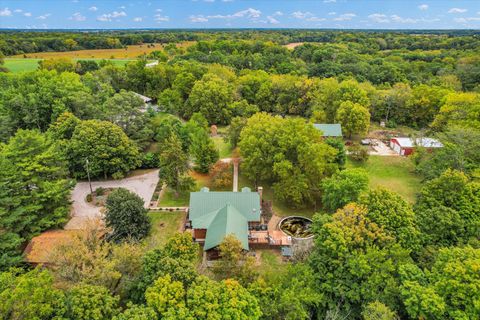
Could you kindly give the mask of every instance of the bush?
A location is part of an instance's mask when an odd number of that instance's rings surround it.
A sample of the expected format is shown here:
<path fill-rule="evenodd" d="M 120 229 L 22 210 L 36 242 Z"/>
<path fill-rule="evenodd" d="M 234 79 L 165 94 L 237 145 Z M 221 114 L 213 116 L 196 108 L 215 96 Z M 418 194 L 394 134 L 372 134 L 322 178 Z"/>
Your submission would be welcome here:
<path fill-rule="evenodd" d="M 95 193 L 97 196 L 101 196 L 105 194 L 105 189 L 102 187 L 98 187 L 97 189 L 96 187 Z"/>
<path fill-rule="evenodd" d="M 87 194 L 86 199 L 87 202 L 92 202 L 93 200 L 92 194 L 88 193 L 90 194 Z"/>
<path fill-rule="evenodd" d="M 232 178 L 233 180 L 233 173 L 232 171 L 233 169 L 231 164 L 222 162 L 217 162 L 213 168 L 212 171 L 212 185 L 210 185 L 214 188 L 222 188 L 231 187 L 233 183 Z"/>
<path fill-rule="evenodd" d="M 124 173 L 119 171 L 120 172 L 116 172 L 112 174 L 112 178 L 116 180 L 118 180 L 124 178 Z"/>
<path fill-rule="evenodd" d="M 148 152 L 143 155 L 142 160 L 141 168 L 147 169 L 154 168 L 158 168 L 159 166 L 159 162 L 158 155 L 154 153 L 150 152 Z"/>
<path fill-rule="evenodd" d="M 362 146 L 358 144 L 354 144 L 348 148 L 350 155 L 351 159 L 355 161 L 361 162 L 365 162 L 367 161 L 369 157 L 368 148 Z"/>

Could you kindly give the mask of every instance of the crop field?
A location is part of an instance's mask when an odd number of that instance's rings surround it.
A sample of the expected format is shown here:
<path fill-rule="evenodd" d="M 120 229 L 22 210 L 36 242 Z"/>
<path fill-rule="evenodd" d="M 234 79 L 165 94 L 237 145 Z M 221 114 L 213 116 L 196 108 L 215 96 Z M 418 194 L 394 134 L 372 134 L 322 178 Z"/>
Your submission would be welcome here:
<path fill-rule="evenodd" d="M 4 66 L 9 69 L 13 73 L 28 71 L 35 71 L 38 67 L 38 61 L 43 59 L 23 58 L 6 58 Z M 110 61 L 117 65 L 124 65 L 130 61 L 132 61 L 135 59 L 105 59 Z M 104 59 L 73 59 L 73 61 L 80 60 L 94 60 L 99 61 Z"/>
<path fill-rule="evenodd" d="M 156 43 L 158 44 L 151 44 L 133 45 L 118 49 L 103 49 L 83 50 L 59 52 L 44 52 L 24 54 L 13 56 L 10 58 L 27 58 L 44 59 L 59 58 L 82 59 L 134 59 L 144 54 L 148 54 L 154 51 L 164 50 L 162 44 Z M 187 47 L 193 44 L 195 42 L 185 42 L 177 44 L 178 47 Z"/>

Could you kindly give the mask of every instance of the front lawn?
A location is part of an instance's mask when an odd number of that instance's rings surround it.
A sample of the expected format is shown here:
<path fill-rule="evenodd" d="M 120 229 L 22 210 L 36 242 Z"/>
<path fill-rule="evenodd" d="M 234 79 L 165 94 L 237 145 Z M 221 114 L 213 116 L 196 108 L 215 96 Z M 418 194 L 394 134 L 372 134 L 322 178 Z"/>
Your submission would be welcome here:
<path fill-rule="evenodd" d="M 178 212 L 154 211 L 150 211 L 148 214 L 150 218 L 152 223 L 152 227 L 151 232 L 146 242 L 149 248 L 160 247 L 164 245 L 169 238 L 173 236 L 176 232 L 180 231 L 185 218 L 186 213 L 177 211 Z"/>
<path fill-rule="evenodd" d="M 382 187 L 399 194 L 412 204 L 415 200 L 415 195 L 420 189 L 421 179 L 414 172 L 414 166 L 409 158 L 397 156 L 370 156 L 369 160 L 365 163 L 360 163 L 354 162 L 349 159 L 347 162 L 347 167 L 358 167 L 363 168 L 368 172 L 371 188 Z"/>

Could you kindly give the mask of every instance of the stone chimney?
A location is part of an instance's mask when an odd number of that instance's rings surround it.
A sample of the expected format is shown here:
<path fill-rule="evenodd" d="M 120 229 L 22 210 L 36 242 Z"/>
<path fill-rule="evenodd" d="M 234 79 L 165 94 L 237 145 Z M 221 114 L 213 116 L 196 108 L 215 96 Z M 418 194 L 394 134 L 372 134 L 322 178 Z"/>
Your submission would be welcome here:
<path fill-rule="evenodd" d="M 257 191 L 259 195 L 260 199 L 260 203 L 262 203 L 263 187 L 259 186 L 258 188 L 257 186 Z"/>

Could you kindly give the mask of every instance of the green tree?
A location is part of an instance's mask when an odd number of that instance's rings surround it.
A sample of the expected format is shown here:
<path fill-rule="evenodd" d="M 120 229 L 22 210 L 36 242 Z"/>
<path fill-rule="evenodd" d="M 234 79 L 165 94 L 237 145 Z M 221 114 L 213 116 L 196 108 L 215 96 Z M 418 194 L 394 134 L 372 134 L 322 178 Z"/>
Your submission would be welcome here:
<path fill-rule="evenodd" d="M 401 289 L 402 298 L 409 316 L 413 318 L 434 319 L 446 318 L 453 319 L 475 319 L 480 317 L 480 308 L 477 303 L 480 292 L 477 284 L 480 280 L 480 275 L 478 271 L 478 266 L 480 262 L 480 250 L 468 246 L 463 248 L 452 247 L 440 249 L 430 270 L 423 271 L 411 267 L 415 272 L 405 268 L 401 269 L 402 279 L 402 285 Z"/>
<path fill-rule="evenodd" d="M 335 163 L 337 163 L 339 168 L 341 170 L 345 168 L 346 162 L 346 151 L 344 142 L 340 139 L 334 138 L 328 138 L 324 141 L 329 145 L 337 150 L 337 154 L 335 158 Z"/>
<path fill-rule="evenodd" d="M 218 247 L 220 257 L 211 270 L 217 279 L 228 279 L 230 278 L 238 280 L 241 284 L 246 285 L 254 281 L 258 274 L 256 271 L 254 266 L 255 262 L 255 258 L 246 255 L 243 251 L 241 242 L 233 235 L 227 235 Z"/>
<path fill-rule="evenodd" d="M 113 297 L 106 288 L 99 286 L 84 284 L 79 284 L 71 289 L 67 294 L 67 301 L 68 309 L 67 314 L 71 319 L 88 320 L 109 320 L 119 312 L 118 305 L 119 300 L 118 297 Z"/>
<path fill-rule="evenodd" d="M 444 103 L 435 117 L 431 125 L 436 130 L 444 130 L 449 126 L 456 126 L 464 128 L 472 128 L 480 131 L 480 122 L 479 118 L 480 110 L 480 95 L 477 93 L 451 93 L 446 96 Z"/>
<path fill-rule="evenodd" d="M 366 305 L 362 312 L 362 318 L 365 320 L 395 320 L 399 319 L 395 313 L 394 311 L 390 310 L 387 306 L 380 302 L 376 301 L 370 303 Z"/>
<path fill-rule="evenodd" d="M 145 306 L 141 305 L 134 305 L 130 303 L 128 304 L 127 305 L 127 309 L 125 309 L 122 313 L 117 315 L 112 318 L 114 320 L 153 320 L 157 319 L 157 314 L 156 316 L 155 310 L 150 307 Z"/>
<path fill-rule="evenodd" d="M 349 204 L 332 215 L 314 215 L 313 231 L 315 235 L 315 245 L 310 258 L 310 264 L 316 277 L 317 290 L 325 296 L 321 301 L 320 315 L 330 310 L 338 310 L 349 313 L 352 318 L 360 316 L 362 305 L 375 301 L 381 301 L 392 310 L 396 310 L 400 307 L 398 270 L 399 266 L 411 261 L 407 251 L 401 249 L 382 227 L 370 220 L 366 209 L 356 204 Z"/>
<path fill-rule="evenodd" d="M 228 124 L 232 115 L 230 107 L 233 97 L 233 87 L 226 81 L 213 74 L 206 74 L 201 80 L 196 82 L 192 89 L 187 102 L 188 109 L 182 116 L 189 119 L 195 112 L 199 112 L 207 119 L 210 124 Z"/>
<path fill-rule="evenodd" d="M 89 162 L 88 166 L 91 177 L 97 177 L 103 174 L 105 178 L 110 175 L 115 174 L 118 178 L 140 165 L 139 153 L 136 146 L 126 135 L 120 127 L 107 121 L 91 120 L 87 120 L 77 124 L 67 148 L 66 154 L 70 164 L 70 170 L 76 177 L 83 178 L 87 177 L 86 170 L 86 158 Z"/>
<path fill-rule="evenodd" d="M 128 92 L 123 90 L 107 99 L 103 105 L 104 118 L 109 121 L 121 127 L 128 137 L 137 143 L 138 147 L 142 149 L 149 145 L 153 133 L 149 126 L 147 125 L 149 120 L 146 113 L 141 111 L 145 107 L 143 100 L 132 92 Z"/>
<path fill-rule="evenodd" d="M 410 204 L 399 195 L 383 188 L 379 189 L 371 190 L 360 196 L 358 203 L 364 205 L 368 211 L 367 217 L 371 220 L 376 223 L 392 236 L 396 238 L 398 243 L 404 247 L 414 251 L 418 249 L 420 233 L 416 225 L 416 217 Z"/>
<path fill-rule="evenodd" d="M 0 318 L 5 319 L 30 319 L 34 320 L 51 319 L 63 319 L 65 315 L 66 309 L 65 297 L 62 291 L 55 288 L 53 284 L 54 280 L 49 271 L 38 268 L 22 274 L 19 269 L 12 269 L 7 272 L 0 273 Z"/>
<path fill-rule="evenodd" d="M 319 197 L 321 180 L 332 173 L 338 166 L 333 162 L 337 151 L 323 142 L 318 131 L 313 126 L 300 119 L 284 119 L 268 115 L 264 113 L 258 113 L 250 118 L 242 131 L 239 146 L 243 158 L 242 165 L 243 171 L 248 178 L 254 181 L 257 186 L 259 181 L 273 182 L 274 193 L 277 198 L 298 207 L 314 204 Z"/>
<path fill-rule="evenodd" d="M 10 139 L 8 144 L 0 146 L 0 208 L 0 260 L 0 269 L 15 264 L 21 260 L 20 245 L 33 236 L 47 229 L 61 226 L 68 220 L 70 191 L 75 185 L 68 177 L 65 161 L 57 144 L 47 136 L 37 131 L 27 130 L 18 130 L 15 136 Z"/>
<path fill-rule="evenodd" d="M 339 208 L 340 208 L 349 203 L 357 201 L 361 193 L 367 190 L 368 186 L 368 177 L 367 172 L 363 169 L 346 169 L 335 174 L 331 177 L 323 180 L 322 185 L 322 192 L 323 190 L 322 200 L 323 206 L 330 211 L 334 211 Z"/>
<path fill-rule="evenodd" d="M 276 320 L 285 319 L 310 319 L 324 296 L 315 289 L 315 277 L 312 270 L 308 265 L 300 264 L 292 264 L 286 268 L 267 273 L 266 278 L 259 278 L 249 286 L 249 291 L 257 298 L 263 315 L 261 319 L 272 319 Z"/>
<path fill-rule="evenodd" d="M 51 70 L 55 70 L 59 73 L 64 72 L 72 72 L 75 70 L 75 66 L 71 59 L 65 58 L 58 58 L 54 59 L 49 59 L 41 60 L 37 63 L 39 63 L 39 68 L 42 69 Z"/>
<path fill-rule="evenodd" d="M 165 143 L 163 149 L 159 155 L 159 167 L 161 168 L 159 174 L 161 183 L 165 183 L 177 193 L 190 190 L 193 188 L 194 181 L 188 174 L 189 169 L 188 156 L 182 149 L 181 141 L 176 135 L 172 134 Z"/>
<path fill-rule="evenodd" d="M 367 134 L 370 123 L 370 114 L 367 108 L 359 104 L 348 101 L 342 103 L 338 109 L 336 115 L 336 119 L 342 126 L 343 131 L 350 139 L 354 135 L 362 135 Z"/>
<path fill-rule="evenodd" d="M 418 226 L 423 234 L 422 238 L 425 244 L 444 246 L 455 245 L 459 243 L 466 243 L 471 238 L 477 237 L 480 229 L 480 184 L 474 181 L 470 181 L 463 173 L 452 170 L 447 170 L 441 176 L 426 183 L 421 190 L 415 207 L 415 211 L 418 221 Z"/>
<path fill-rule="evenodd" d="M 106 226 L 112 229 L 109 239 L 118 242 L 128 240 L 141 240 L 147 236 L 151 227 L 151 223 L 147 214 L 147 209 L 144 208 L 144 200 L 137 195 L 123 188 L 118 188 L 109 194 L 106 201 L 106 211 L 105 216 Z"/>
<path fill-rule="evenodd" d="M 232 148 L 236 148 L 240 140 L 240 136 L 241 132 L 246 125 L 247 124 L 247 120 L 246 118 L 238 117 L 234 117 L 231 122 L 227 130 L 225 137 L 224 136 L 225 141 L 229 143 Z"/>
<path fill-rule="evenodd" d="M 208 133 L 207 129 L 198 125 L 191 126 L 189 137 L 190 135 L 190 145 L 189 150 L 190 154 L 194 157 L 195 163 L 195 170 L 202 173 L 208 173 L 213 165 L 218 161 L 219 157 L 219 153 L 214 144 Z"/>

